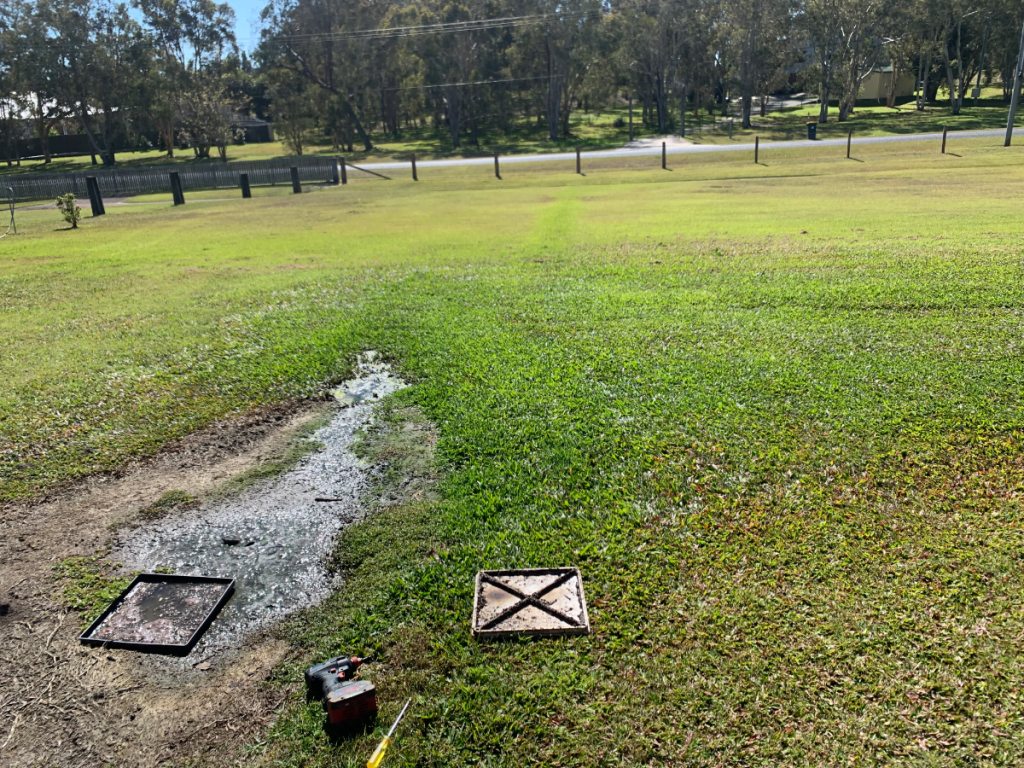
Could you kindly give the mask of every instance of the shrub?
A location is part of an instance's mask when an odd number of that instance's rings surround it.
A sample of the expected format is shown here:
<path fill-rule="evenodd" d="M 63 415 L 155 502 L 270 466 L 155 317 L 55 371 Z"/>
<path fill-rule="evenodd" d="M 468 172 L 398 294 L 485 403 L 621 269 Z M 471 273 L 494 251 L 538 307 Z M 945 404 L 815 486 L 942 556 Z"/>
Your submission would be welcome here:
<path fill-rule="evenodd" d="M 77 228 L 81 215 L 81 210 L 73 193 L 68 193 L 57 197 L 56 202 L 56 206 L 61 213 L 65 221 L 71 224 L 72 228 Z"/>

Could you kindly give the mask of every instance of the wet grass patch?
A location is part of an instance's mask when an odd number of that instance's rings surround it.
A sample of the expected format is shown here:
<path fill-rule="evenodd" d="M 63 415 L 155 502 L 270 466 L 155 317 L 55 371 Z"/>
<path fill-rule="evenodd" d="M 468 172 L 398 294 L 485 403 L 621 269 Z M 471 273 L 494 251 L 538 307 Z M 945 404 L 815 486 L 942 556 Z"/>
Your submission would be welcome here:
<path fill-rule="evenodd" d="M 139 520 L 148 522 L 160 519 L 175 511 L 194 508 L 198 503 L 198 499 L 184 491 L 174 489 L 165 493 L 155 502 L 141 509 L 137 514 Z"/>
<path fill-rule="evenodd" d="M 304 666 L 339 653 L 362 655 L 378 651 L 381 659 L 364 667 L 359 676 L 373 681 L 389 700 L 381 703 L 384 718 L 391 711 L 390 699 L 420 692 L 433 673 L 434 655 L 428 631 L 414 618 L 396 622 L 375 609 L 395 596 L 393 579 L 397 573 L 412 576 L 418 567 L 443 553 L 436 516 L 437 501 L 432 490 L 437 478 L 433 458 L 437 428 L 415 407 L 408 404 L 404 390 L 389 397 L 378 408 L 373 422 L 353 449 L 376 468 L 366 497 L 367 517 L 341 531 L 331 564 L 344 580 L 341 587 L 322 604 L 287 621 L 276 632 L 302 650 L 301 658 L 290 661 L 276 671 L 273 682 L 292 690 L 292 705 L 274 727 L 274 735 L 266 746 L 252 750 L 251 756 L 267 762 L 295 759 L 287 754 L 295 740 L 321 744 L 323 712 L 319 702 L 305 704 L 303 691 L 296 683 Z M 359 734 L 331 746 L 320 757 L 331 765 L 362 765 L 382 734 L 376 731 Z M 415 728 L 422 720 L 421 713 L 409 719 Z"/>
<path fill-rule="evenodd" d="M 370 510 L 406 502 L 433 502 L 436 498 L 433 487 L 437 480 L 434 464 L 434 452 L 438 438 L 436 426 L 415 406 L 396 406 L 392 403 L 378 410 L 374 421 L 353 447 L 354 452 L 374 467 L 373 489 L 367 500 Z"/>
<path fill-rule="evenodd" d="M 220 501 L 240 494 L 259 482 L 281 475 L 293 469 L 306 457 L 324 448 L 322 443 L 314 439 L 314 434 L 332 420 L 330 411 L 312 419 L 298 429 L 284 452 L 280 455 L 250 468 L 226 481 L 208 496 L 211 502 Z"/>
<path fill-rule="evenodd" d="M 86 627 L 129 585 L 136 574 L 131 574 L 124 576 L 111 574 L 117 568 L 106 562 L 106 552 L 100 552 L 95 555 L 67 558 L 54 566 L 53 571 L 60 587 L 60 602 L 81 613 L 82 627 Z"/>

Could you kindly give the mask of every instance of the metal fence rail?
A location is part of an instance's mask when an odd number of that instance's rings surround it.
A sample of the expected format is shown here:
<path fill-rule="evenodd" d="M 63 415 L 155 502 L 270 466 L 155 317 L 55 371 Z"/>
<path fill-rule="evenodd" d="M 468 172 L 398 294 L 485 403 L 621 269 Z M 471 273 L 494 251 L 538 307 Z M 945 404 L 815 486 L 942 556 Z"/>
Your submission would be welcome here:
<path fill-rule="evenodd" d="M 297 166 L 301 183 L 322 183 L 331 181 L 336 170 L 336 159 L 323 157 L 309 158 L 296 157 L 283 159 L 221 163 L 169 165 L 141 168 L 99 169 L 81 172 L 9 174 L 2 177 L 4 185 L 12 188 L 18 201 L 53 199 L 70 191 L 81 198 L 87 196 L 86 177 L 95 176 L 103 197 L 121 197 L 155 193 L 171 193 L 169 172 L 178 172 L 184 191 L 223 188 L 239 188 L 239 174 L 247 172 L 250 186 L 292 185 L 290 169 Z"/>

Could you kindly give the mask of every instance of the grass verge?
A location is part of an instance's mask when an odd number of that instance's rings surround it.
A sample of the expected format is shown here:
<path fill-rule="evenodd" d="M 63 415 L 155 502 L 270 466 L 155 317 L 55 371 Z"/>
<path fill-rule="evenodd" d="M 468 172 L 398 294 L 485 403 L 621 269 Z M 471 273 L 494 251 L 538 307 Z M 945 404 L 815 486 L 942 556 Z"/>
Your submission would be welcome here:
<path fill-rule="evenodd" d="M 4 493 L 10 498 L 147 449 L 220 413 L 324 389 L 364 348 L 378 349 L 413 386 L 394 396 L 395 408 L 417 408 L 436 428 L 434 500 L 385 507 L 345 534 L 339 558 L 348 576 L 338 595 L 284 630 L 308 659 L 379 647 L 382 663 L 366 671 L 379 682 L 385 720 L 413 693 L 414 715 L 389 758 L 394 765 L 1014 765 L 1022 759 L 1024 592 L 1017 577 L 1024 552 L 1021 319 L 1024 315 L 1019 184 L 1024 154 L 973 140 L 942 157 L 934 145 L 864 147 L 854 162 L 820 151 L 772 150 L 759 166 L 729 158 L 690 158 L 667 171 L 628 162 L 595 163 L 581 178 L 566 168 L 514 169 L 502 183 L 467 169 L 281 200 L 124 212 L 57 234 L 43 218 L 29 220 L 0 263 L 7 389 L 1 396 Z M 571 564 L 582 568 L 594 632 L 588 638 L 479 644 L 469 637 L 471 581 L 477 569 Z M 373 738 L 332 745 L 319 730 L 319 713 L 296 698 L 250 761 L 285 766 L 354 765 L 366 758 Z M 297 666 L 280 670 L 281 684 L 296 685 Z"/>

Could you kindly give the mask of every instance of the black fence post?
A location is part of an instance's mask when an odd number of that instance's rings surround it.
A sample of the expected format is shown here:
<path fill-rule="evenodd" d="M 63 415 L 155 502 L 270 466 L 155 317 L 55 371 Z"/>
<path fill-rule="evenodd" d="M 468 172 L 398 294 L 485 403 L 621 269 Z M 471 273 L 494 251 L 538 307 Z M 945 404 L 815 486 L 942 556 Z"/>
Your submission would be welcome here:
<path fill-rule="evenodd" d="M 412 179 L 417 182 L 418 180 L 416 161 L 416 157 L 415 153 L 412 153 L 411 160 Z"/>
<path fill-rule="evenodd" d="M 298 168 L 294 166 L 290 168 L 291 180 L 294 194 L 300 194 L 302 191 Z"/>
<path fill-rule="evenodd" d="M 495 175 L 497 179 L 501 180 L 499 161 L 499 155 L 497 150 L 494 150 L 494 163 Z"/>
<path fill-rule="evenodd" d="M 172 194 L 173 198 L 173 204 L 176 206 L 185 204 L 179 173 L 177 172 L 171 172 L 169 173 Z"/>
<path fill-rule="evenodd" d="M 97 217 L 105 214 L 105 209 L 104 205 L 96 177 L 95 176 L 86 177 L 86 181 L 93 217 Z"/>
<path fill-rule="evenodd" d="M 755 164 L 758 164 L 759 160 L 759 137 L 755 137 L 755 141 L 754 160 Z"/>
<path fill-rule="evenodd" d="M 340 157 L 339 159 L 341 175 L 341 184 L 345 186 L 348 182 L 347 175 L 346 160 L 344 157 Z"/>
<path fill-rule="evenodd" d="M 662 145 L 662 152 L 661 165 L 662 169 L 667 169 L 666 144 L 663 140 Z"/>
<path fill-rule="evenodd" d="M 846 151 L 846 158 L 850 160 L 851 153 L 852 133 L 851 129 L 848 134 L 848 139 Z"/>
<path fill-rule="evenodd" d="M 251 191 L 249 181 L 248 173 L 241 173 L 239 176 L 239 184 L 241 189 L 242 197 L 246 199 L 251 198 Z"/>
<path fill-rule="evenodd" d="M 576 173 L 581 175 L 581 162 L 580 149 L 578 146 L 576 149 Z"/>
<path fill-rule="evenodd" d="M 947 133 L 948 129 L 947 126 L 943 126 L 942 138 L 941 153 L 944 154 L 946 153 Z"/>

